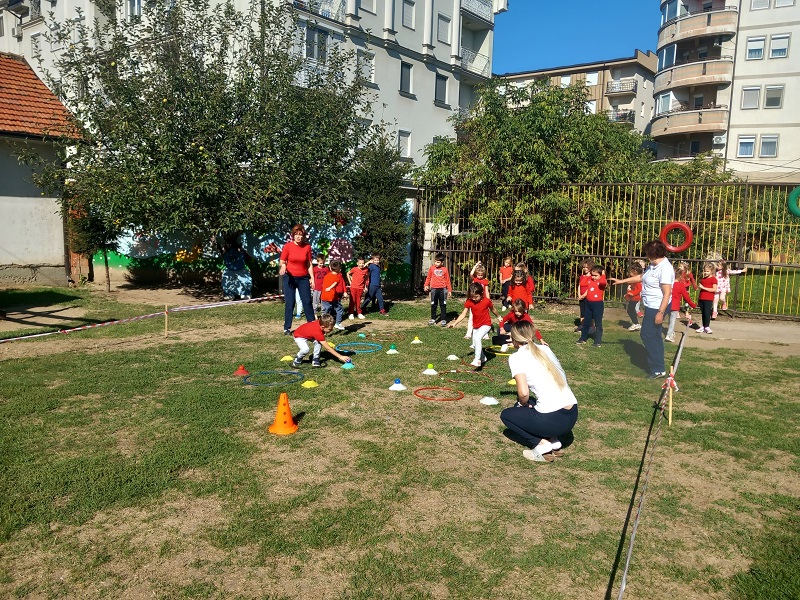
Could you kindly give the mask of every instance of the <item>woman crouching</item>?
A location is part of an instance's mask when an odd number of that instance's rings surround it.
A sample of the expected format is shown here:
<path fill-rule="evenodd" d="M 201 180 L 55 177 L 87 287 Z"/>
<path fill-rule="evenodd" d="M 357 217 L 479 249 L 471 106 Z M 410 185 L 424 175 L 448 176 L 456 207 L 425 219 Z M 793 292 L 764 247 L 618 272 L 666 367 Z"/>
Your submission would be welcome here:
<path fill-rule="evenodd" d="M 555 355 L 549 347 L 535 344 L 535 326 L 526 322 L 514 323 L 510 333 L 512 342 L 517 350 L 508 360 L 512 376 L 516 380 L 518 400 L 515 405 L 502 411 L 500 417 L 504 424 L 529 447 L 523 451 L 523 456 L 532 461 L 551 462 L 558 456 L 563 456 L 563 450 L 573 442 L 572 430 L 578 419 L 577 401 L 567 382 L 564 371 Z"/>

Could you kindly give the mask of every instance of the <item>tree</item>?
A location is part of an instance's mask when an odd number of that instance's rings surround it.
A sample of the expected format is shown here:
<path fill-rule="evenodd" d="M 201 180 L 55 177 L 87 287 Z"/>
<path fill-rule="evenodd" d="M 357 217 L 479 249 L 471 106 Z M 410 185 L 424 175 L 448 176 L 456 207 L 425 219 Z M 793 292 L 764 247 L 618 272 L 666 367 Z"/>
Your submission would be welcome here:
<path fill-rule="evenodd" d="M 82 208 L 77 207 L 81 205 L 77 199 L 70 198 L 69 203 L 72 207 L 67 219 L 68 243 L 70 249 L 74 252 L 91 257 L 99 252 L 103 254 L 105 276 L 106 292 L 110 292 L 111 283 L 108 256 L 108 252 L 118 250 L 118 240 L 122 232 L 120 228 L 109 225 L 109 220 L 97 213 L 97 208 L 89 204 Z"/>
<path fill-rule="evenodd" d="M 370 140 L 357 152 L 350 179 L 354 195 L 354 206 L 362 231 L 353 241 L 356 255 L 361 256 L 376 252 L 389 262 L 404 262 L 410 236 L 409 211 L 406 196 L 401 187 L 410 170 L 408 165 L 402 161 L 399 150 L 389 134 L 381 126 L 372 129 Z"/>
<path fill-rule="evenodd" d="M 355 149 L 365 130 L 359 117 L 369 109 L 362 80 L 346 75 L 356 72 L 353 56 L 328 39 L 301 45 L 292 13 L 286 3 L 253 2 L 245 12 L 237 11 L 230 0 L 212 7 L 209 0 L 143 3 L 143 17 L 123 20 L 121 6 L 107 0 L 97 5 L 102 16 L 89 24 L 76 20 L 51 29 L 50 40 L 64 47 L 47 79 L 71 110 L 83 143 L 61 138 L 61 161 L 45 166 L 37 182 L 47 189 L 58 190 L 69 180 L 72 192 L 64 196 L 65 209 L 72 209 L 71 199 L 79 199 L 79 210 L 87 209 L 113 224 L 148 233 L 184 232 L 206 238 L 232 231 L 282 229 L 293 222 L 318 223 L 327 221 L 332 213 L 349 207 L 347 176 Z M 306 49 L 317 57 L 312 64 L 305 60 Z"/>

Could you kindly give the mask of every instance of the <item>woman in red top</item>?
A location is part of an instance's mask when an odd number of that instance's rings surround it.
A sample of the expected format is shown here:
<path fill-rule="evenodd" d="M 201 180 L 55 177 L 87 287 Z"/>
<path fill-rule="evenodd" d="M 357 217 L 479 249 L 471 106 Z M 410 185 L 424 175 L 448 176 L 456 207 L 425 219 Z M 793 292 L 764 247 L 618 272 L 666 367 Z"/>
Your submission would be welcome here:
<path fill-rule="evenodd" d="M 704 333 L 711 334 L 710 322 L 712 315 L 713 303 L 718 287 L 718 282 L 715 273 L 715 265 L 711 264 L 706 264 L 703 269 L 703 277 L 699 283 L 698 287 L 700 291 L 698 303 L 700 305 L 702 317 L 702 326 L 698 329 L 698 333 Z"/>
<path fill-rule="evenodd" d="M 295 306 L 295 291 L 299 292 L 304 311 L 308 322 L 315 320 L 311 293 L 314 288 L 314 280 L 312 266 L 312 254 L 311 247 L 306 240 L 304 227 L 298 223 L 291 229 L 292 241 L 286 243 L 281 251 L 279 275 L 283 278 L 283 290 L 285 301 L 284 334 L 287 335 L 291 333 L 292 318 Z"/>
<path fill-rule="evenodd" d="M 475 352 L 475 357 L 471 364 L 475 367 L 481 367 L 486 360 L 482 347 L 482 339 L 491 329 L 492 320 L 489 315 L 490 311 L 495 317 L 500 317 L 495 311 L 491 300 L 485 296 L 484 288 L 481 284 L 471 283 L 468 289 L 469 299 L 465 302 L 464 309 L 456 320 L 449 323 L 448 327 L 453 328 L 465 318 L 469 312 L 472 316 L 473 324 L 472 346 Z"/>

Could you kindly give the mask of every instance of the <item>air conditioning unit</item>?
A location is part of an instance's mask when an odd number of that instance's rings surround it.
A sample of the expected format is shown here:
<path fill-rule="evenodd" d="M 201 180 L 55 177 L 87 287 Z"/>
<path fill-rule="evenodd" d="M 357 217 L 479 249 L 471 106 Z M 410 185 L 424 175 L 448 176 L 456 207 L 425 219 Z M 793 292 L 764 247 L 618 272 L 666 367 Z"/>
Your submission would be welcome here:
<path fill-rule="evenodd" d="M 717 135 L 712 137 L 712 144 L 715 145 L 722 145 L 726 144 L 726 135 Z"/>
<path fill-rule="evenodd" d="M 16 26 L 11 28 L 11 35 L 16 38 L 21 39 L 23 36 L 23 30 L 21 26 Z"/>

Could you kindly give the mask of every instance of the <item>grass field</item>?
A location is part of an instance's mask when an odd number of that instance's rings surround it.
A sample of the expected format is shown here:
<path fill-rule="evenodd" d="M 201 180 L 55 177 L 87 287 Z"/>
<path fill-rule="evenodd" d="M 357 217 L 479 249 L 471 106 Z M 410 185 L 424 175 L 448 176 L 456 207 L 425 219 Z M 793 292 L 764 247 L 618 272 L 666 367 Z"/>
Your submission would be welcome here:
<path fill-rule="evenodd" d="M 282 304 L 266 303 L 171 314 L 169 337 L 164 338 L 162 318 L 0 346 L 0 598 L 481 598 L 616 598 L 630 530 L 624 530 L 646 443 L 654 444 L 660 382 L 644 380 L 639 337 L 608 322 L 602 349 L 575 347 L 571 315 L 538 311 L 537 323 L 564 366 L 581 408 L 574 446 L 552 465 L 527 462 L 520 446 L 505 437 L 497 414 L 515 401 L 505 358 L 491 359 L 482 375 L 448 372 L 469 368 L 444 359 L 449 354 L 468 355 L 462 331 L 426 327 L 428 303 L 396 303 L 387 318 L 356 322 L 350 331 L 332 336 L 335 342 L 372 341 L 384 345 L 380 352 L 356 355 L 351 372 L 329 359 L 323 369 L 300 369 L 320 386 L 247 386 L 231 373 L 242 362 L 252 372 L 287 368 L 279 359 L 297 348 L 282 332 Z M 702 352 L 689 343 L 682 354 L 673 426 L 661 425 L 626 590 L 625 598 L 799 598 L 800 592 L 800 442 L 797 415 L 800 357 L 723 348 Z M 120 304 L 78 290 L 70 301 L 86 308 L 85 322 L 154 312 L 154 306 Z M 280 390 L 287 392 L 300 430 L 290 437 L 269 435 Z M 460 402 L 434 402 L 417 399 L 410 391 L 424 385 L 446 386 L 465 392 Z M 0 306 L 18 303 L 23 292 L 0 292 Z M 397 376 L 410 388 L 406 393 L 387 390 Z M 486 394 L 500 399 L 500 406 L 484 406 L 477 401 Z M 421 375 L 428 362 L 441 371 L 439 377 Z M 389 343 L 396 343 L 399 355 L 386 355 Z M 253 381 L 276 381 L 266 374 Z M 424 344 L 409 344 L 416 334 Z"/>

